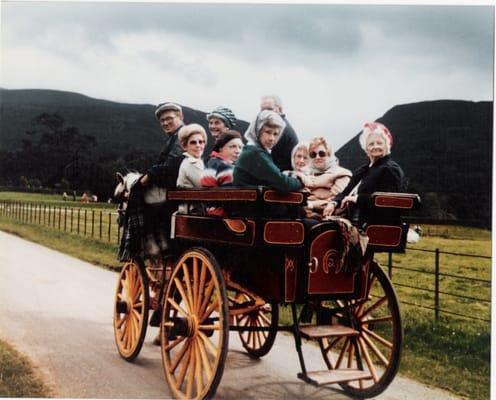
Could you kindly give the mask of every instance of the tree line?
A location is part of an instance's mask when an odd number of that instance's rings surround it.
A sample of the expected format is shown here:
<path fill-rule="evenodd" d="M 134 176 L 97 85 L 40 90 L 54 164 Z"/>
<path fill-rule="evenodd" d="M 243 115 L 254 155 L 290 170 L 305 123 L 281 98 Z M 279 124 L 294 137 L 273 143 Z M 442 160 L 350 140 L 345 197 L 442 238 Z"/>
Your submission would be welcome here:
<path fill-rule="evenodd" d="M 104 153 L 98 150 L 98 139 L 91 135 L 81 133 L 77 127 L 67 125 L 63 117 L 57 114 L 41 113 L 32 119 L 32 129 L 26 131 L 16 150 L 0 149 L 0 185 L 34 190 L 49 189 L 83 192 L 96 195 L 101 199 L 105 199 L 110 196 L 115 185 L 115 171 L 135 170 L 142 171 L 149 167 L 150 155 L 139 149 L 132 149 L 120 154 L 111 150 Z"/>

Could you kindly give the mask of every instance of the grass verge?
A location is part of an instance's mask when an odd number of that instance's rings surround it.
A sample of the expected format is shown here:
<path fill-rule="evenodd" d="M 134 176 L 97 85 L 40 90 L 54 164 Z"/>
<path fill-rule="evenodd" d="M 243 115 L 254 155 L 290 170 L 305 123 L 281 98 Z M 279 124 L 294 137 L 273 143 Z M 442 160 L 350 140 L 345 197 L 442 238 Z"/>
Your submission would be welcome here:
<path fill-rule="evenodd" d="M 50 397 L 51 393 L 50 390 L 36 374 L 35 369 L 30 361 L 7 342 L 0 340 L 0 397 L 8 397 L 12 398 L 19 397 L 26 397 L 30 398 L 37 397 Z"/>
<path fill-rule="evenodd" d="M 14 234 L 26 239 L 43 245 L 52 249 L 60 251 L 85 261 L 114 270 L 120 269 L 120 264 L 116 257 L 118 248 L 117 244 L 105 242 L 100 240 L 82 236 L 77 234 L 60 231 L 41 225 L 33 225 L 17 221 L 4 217 L 0 217 L 0 230 Z"/>

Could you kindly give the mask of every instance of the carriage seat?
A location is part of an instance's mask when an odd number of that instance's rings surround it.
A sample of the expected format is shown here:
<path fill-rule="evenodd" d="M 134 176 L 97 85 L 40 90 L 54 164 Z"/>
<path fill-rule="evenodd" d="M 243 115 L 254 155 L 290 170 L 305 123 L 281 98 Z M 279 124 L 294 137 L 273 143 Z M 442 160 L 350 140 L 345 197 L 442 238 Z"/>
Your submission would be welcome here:
<path fill-rule="evenodd" d="M 409 225 L 402 221 L 401 217 L 410 210 L 416 209 L 420 204 L 420 198 L 417 194 L 385 192 L 375 192 L 371 196 L 365 227 L 365 231 L 369 239 L 368 248 L 375 252 L 404 252 Z"/>

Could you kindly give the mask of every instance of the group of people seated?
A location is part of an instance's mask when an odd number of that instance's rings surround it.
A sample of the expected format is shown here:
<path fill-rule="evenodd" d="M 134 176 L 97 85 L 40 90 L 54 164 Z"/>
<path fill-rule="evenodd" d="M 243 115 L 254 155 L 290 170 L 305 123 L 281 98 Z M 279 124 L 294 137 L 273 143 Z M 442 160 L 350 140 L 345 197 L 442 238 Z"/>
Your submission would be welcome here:
<path fill-rule="evenodd" d="M 323 136 L 314 137 L 309 143 L 298 143 L 296 134 L 283 113 L 280 101 L 276 96 L 266 96 L 262 98 L 260 111 L 243 134 L 236 130 L 236 117 L 230 108 L 220 106 L 207 115 L 208 133 L 201 125 L 194 123 L 185 125 L 181 106 L 174 103 L 166 103 L 159 106 L 155 114 L 164 132 L 164 144 L 158 160 L 138 181 L 143 189 L 150 185 L 168 189 L 181 188 L 188 189 L 232 186 L 237 187 L 268 187 L 281 192 L 308 191 L 307 203 L 301 211 L 301 217 L 310 225 L 337 214 L 342 215 L 344 210 L 354 210 L 347 215 L 357 225 L 366 220 L 371 194 L 377 191 L 388 192 L 401 192 L 404 188 L 404 175 L 401 167 L 390 158 L 393 139 L 387 127 L 378 122 L 365 123 L 358 142 L 368 157 L 368 162 L 353 172 L 339 165 L 332 147 Z M 160 204 L 144 216 L 146 230 L 150 236 L 158 231 L 167 233 L 170 229 L 170 218 L 159 217 L 173 212 L 225 216 L 225 211 L 216 204 L 187 205 Z M 352 219 L 358 209 L 361 219 Z"/>
<path fill-rule="evenodd" d="M 283 136 L 287 124 L 279 112 L 267 109 L 262 109 L 248 128 L 244 135 L 233 129 L 235 122 L 232 112 L 225 107 L 220 107 L 207 116 L 210 125 L 216 126 L 210 133 L 214 140 L 206 155 L 209 136 L 202 126 L 196 123 L 181 126 L 177 133 L 179 143 L 182 149 L 176 183 L 176 188 L 207 188 L 227 186 L 245 187 L 264 186 L 283 192 L 305 190 L 309 192 L 307 203 L 304 209 L 304 217 L 319 220 L 340 211 L 349 205 L 353 205 L 366 211 L 369 197 L 373 192 L 380 191 L 399 192 L 403 187 L 403 172 L 400 166 L 390 158 L 393 138 L 387 127 L 377 122 L 366 123 L 359 138 L 360 145 L 368 157 L 368 162 L 353 173 L 349 170 L 340 166 L 331 146 L 323 136 L 315 137 L 308 143 L 298 143 L 291 149 L 286 149 L 291 160 L 292 170 L 281 170 L 272 157 L 271 153 Z M 210 215 L 223 215 L 222 209 L 210 207 L 205 210 L 189 209 L 184 204 L 179 206 L 179 213 L 194 213 L 205 212 Z"/>

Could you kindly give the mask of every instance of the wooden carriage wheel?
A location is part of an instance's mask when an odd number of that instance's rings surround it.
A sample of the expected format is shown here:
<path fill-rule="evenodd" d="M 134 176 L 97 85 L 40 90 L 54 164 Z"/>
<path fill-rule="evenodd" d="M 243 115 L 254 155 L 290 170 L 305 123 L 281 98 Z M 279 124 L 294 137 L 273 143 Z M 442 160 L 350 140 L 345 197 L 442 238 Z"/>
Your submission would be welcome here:
<path fill-rule="evenodd" d="M 179 259 L 173 271 L 165 294 L 160 332 L 162 345 L 161 349 L 164 372 L 170 388 L 177 398 L 196 399 L 210 398 L 214 395 L 223 373 L 228 347 L 228 333 L 229 326 L 228 305 L 225 284 L 219 267 L 214 257 L 208 250 L 201 248 L 192 248 L 184 253 Z"/>
<path fill-rule="evenodd" d="M 372 261 L 369 272 L 367 294 L 364 301 L 353 301 L 348 304 L 351 318 L 347 318 L 346 311 L 337 315 L 340 323 L 350 325 L 359 332 L 358 336 L 343 336 L 320 339 L 319 344 L 325 361 L 329 369 L 348 368 L 362 368 L 369 373 L 370 378 L 341 384 L 344 390 L 352 396 L 362 398 L 376 396 L 386 389 L 396 375 L 400 362 L 403 334 L 399 305 L 395 291 L 389 279 L 380 266 Z M 347 306 L 343 301 L 337 301 L 339 307 Z"/>
<path fill-rule="evenodd" d="M 270 331 L 239 331 L 239 336 L 243 346 L 250 356 L 254 358 L 258 358 L 262 357 L 268 353 L 272 347 L 276 338 L 279 315 L 279 309 L 277 304 L 266 303 L 252 311 L 245 314 L 235 315 L 235 324 L 241 327 L 258 328 L 270 328 Z M 249 302 L 253 298 L 247 293 L 238 292 L 235 297 L 235 303 Z"/>
<path fill-rule="evenodd" d="M 124 264 L 119 275 L 115 298 L 113 322 L 115 340 L 119 354 L 127 361 L 131 361 L 135 359 L 140 351 L 145 337 L 148 320 L 148 305 L 149 301 L 148 278 L 140 261 L 133 260 Z"/>

